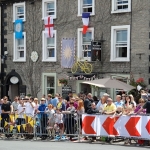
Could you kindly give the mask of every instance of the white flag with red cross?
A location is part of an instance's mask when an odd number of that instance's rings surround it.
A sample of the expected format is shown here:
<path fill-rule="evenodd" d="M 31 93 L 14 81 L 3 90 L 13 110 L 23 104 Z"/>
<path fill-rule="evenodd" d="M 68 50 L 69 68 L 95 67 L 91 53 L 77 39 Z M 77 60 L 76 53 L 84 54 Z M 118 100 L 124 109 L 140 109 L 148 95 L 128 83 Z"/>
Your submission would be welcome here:
<path fill-rule="evenodd" d="M 49 16 L 47 17 L 45 17 L 44 20 L 45 28 L 45 32 L 48 38 L 49 37 L 53 37 L 54 24 L 53 23 L 53 17 Z"/>

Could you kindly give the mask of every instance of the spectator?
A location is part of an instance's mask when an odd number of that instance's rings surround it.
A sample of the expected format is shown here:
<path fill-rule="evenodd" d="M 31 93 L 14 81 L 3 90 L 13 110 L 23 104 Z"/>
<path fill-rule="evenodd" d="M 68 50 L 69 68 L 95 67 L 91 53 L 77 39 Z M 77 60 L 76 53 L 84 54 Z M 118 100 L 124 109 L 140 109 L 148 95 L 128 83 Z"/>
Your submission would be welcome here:
<path fill-rule="evenodd" d="M 107 104 L 104 108 L 104 109 L 103 113 L 109 115 L 111 115 L 115 113 L 116 112 L 116 108 L 115 104 L 114 104 L 112 99 L 110 98 L 107 99 Z"/>
<path fill-rule="evenodd" d="M 1 108 L 3 103 L 3 99 L 1 99 L 0 102 L 0 115 L 2 113 L 2 109 Z"/>
<path fill-rule="evenodd" d="M 19 99 L 19 102 L 17 110 L 18 117 L 17 120 L 17 125 L 20 125 L 25 124 L 25 120 L 24 116 L 25 110 L 24 103 L 22 99 Z M 20 132 L 21 133 L 23 133 L 24 130 L 22 126 L 21 125 Z M 23 137 L 23 135 L 20 136 Z"/>
<path fill-rule="evenodd" d="M 62 110 L 60 111 L 65 111 L 66 110 L 65 106 L 65 102 L 64 104 L 63 100 L 61 96 L 59 97 L 58 98 L 59 102 L 57 103 L 57 107 L 55 108 Z"/>
<path fill-rule="evenodd" d="M 1 107 L 2 112 L 1 115 L 2 118 L 1 123 L 1 127 L 4 127 L 5 121 L 8 122 L 9 122 L 9 114 L 13 112 L 13 105 L 12 107 L 11 102 L 8 101 L 8 97 L 4 96 L 3 99 L 3 103 Z M 9 137 L 11 136 L 6 134 L 6 135 L 4 136 Z"/>
<path fill-rule="evenodd" d="M 52 95 L 50 94 L 47 95 L 46 105 L 49 106 L 47 105 L 52 104 Z"/>
<path fill-rule="evenodd" d="M 103 96 L 96 106 L 97 110 L 99 110 L 99 112 L 103 112 L 104 108 L 106 105 L 106 98 L 104 97 Z"/>
<path fill-rule="evenodd" d="M 122 94 L 122 99 L 120 100 L 124 103 L 123 104 L 125 103 L 126 95 L 124 94 Z"/>
<path fill-rule="evenodd" d="M 66 108 L 67 109 L 70 105 L 69 106 L 70 102 L 73 102 L 73 106 L 74 106 L 76 110 L 78 106 L 78 105 L 76 101 L 75 102 L 76 99 L 74 97 L 69 99 L 71 100 L 67 103 Z"/>
<path fill-rule="evenodd" d="M 18 98 L 20 97 L 16 96 L 15 95 L 14 102 L 12 102 L 13 109 L 14 113 L 17 111 L 19 103 L 18 100 Z"/>
<path fill-rule="evenodd" d="M 67 103 L 70 99 L 71 98 L 73 97 L 73 93 L 71 91 L 67 94 L 69 95 L 64 99 L 67 100 Z"/>
<path fill-rule="evenodd" d="M 62 114 L 60 109 L 57 108 L 56 110 L 55 119 L 55 123 L 54 128 L 57 134 L 60 133 L 60 137 L 58 136 L 56 136 L 57 141 L 59 137 L 61 139 L 62 139 L 63 129 L 64 124 L 63 123 L 63 114 Z"/>
<path fill-rule="evenodd" d="M 35 108 L 35 113 L 36 115 L 39 107 L 38 98 L 34 98 Z"/>
<path fill-rule="evenodd" d="M 85 114 L 86 112 L 87 114 L 88 109 L 91 109 L 91 102 L 93 101 L 92 98 L 92 94 L 90 93 L 88 93 L 87 97 L 84 101 Z"/>
<path fill-rule="evenodd" d="M 75 110 L 74 103 L 72 100 L 69 104 L 69 106 L 66 111 L 62 111 L 62 113 L 66 114 L 65 120 L 66 134 L 74 134 L 75 133 L 75 129 L 74 129 L 76 121 L 75 122 L 74 116 Z M 70 136 L 70 140 L 72 140 L 72 136 Z"/>
<path fill-rule="evenodd" d="M 126 98 L 125 102 L 123 106 L 124 109 L 128 109 L 126 108 L 130 107 L 134 108 L 134 105 L 131 101 L 131 97 L 127 95 Z"/>
<path fill-rule="evenodd" d="M 141 98 L 139 99 L 139 103 L 134 111 L 134 114 L 146 114 L 146 109 L 143 109 L 144 103 L 145 105 L 145 100 Z"/>
<path fill-rule="evenodd" d="M 123 107 L 122 106 L 118 106 L 114 115 L 113 114 L 114 118 L 116 116 L 121 116 L 123 113 Z"/>
<path fill-rule="evenodd" d="M 47 114 L 45 113 L 46 107 L 45 99 L 43 98 L 41 98 L 41 103 L 38 109 L 37 113 L 40 114 L 40 121 L 42 129 L 42 135 L 41 140 L 45 140 L 47 137 L 47 130 L 46 130 L 48 118 L 47 119 Z"/>
<path fill-rule="evenodd" d="M 51 100 L 53 101 L 51 102 L 54 107 L 55 110 L 57 106 L 57 104 L 59 101 L 58 100 L 59 94 L 57 92 L 55 95 L 55 98 Z"/>
<path fill-rule="evenodd" d="M 77 118 L 75 119 L 77 119 L 79 124 L 77 125 L 79 125 L 81 130 L 82 130 L 82 115 L 84 112 L 84 105 L 83 100 L 79 100 L 78 103 L 77 114 Z"/>
<path fill-rule="evenodd" d="M 26 120 L 26 122 L 29 122 L 32 116 L 33 117 L 34 116 L 35 108 L 35 103 L 33 102 L 31 98 L 26 97 L 24 100 L 26 101 L 24 104 L 25 108 Z M 29 124 L 26 125 L 26 130 L 28 134 L 27 134 L 25 138 L 28 139 L 32 139 L 33 137 L 33 127 Z"/>
<path fill-rule="evenodd" d="M 116 97 L 116 102 L 114 104 L 117 106 L 115 107 L 121 106 L 122 107 L 124 103 L 121 101 L 121 97 L 122 96 L 118 95 Z"/>
<path fill-rule="evenodd" d="M 54 116 L 55 112 L 53 108 L 53 105 L 51 104 L 50 103 L 45 111 L 46 115 L 47 113 L 48 119 L 48 125 L 47 129 L 49 133 L 51 139 L 53 139 L 55 135 L 54 128 L 55 119 Z"/>
<path fill-rule="evenodd" d="M 87 114 L 94 114 L 99 112 L 96 108 L 96 106 L 94 102 L 91 103 L 91 108 L 87 110 Z"/>

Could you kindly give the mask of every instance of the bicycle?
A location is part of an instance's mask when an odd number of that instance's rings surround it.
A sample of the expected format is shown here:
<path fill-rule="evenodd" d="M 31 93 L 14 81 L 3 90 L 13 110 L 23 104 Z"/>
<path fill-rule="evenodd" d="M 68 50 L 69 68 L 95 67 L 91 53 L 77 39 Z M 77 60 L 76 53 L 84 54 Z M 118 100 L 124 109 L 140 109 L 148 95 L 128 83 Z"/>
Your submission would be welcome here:
<path fill-rule="evenodd" d="M 80 59 L 77 58 L 77 60 L 74 64 L 71 69 L 71 72 L 74 73 L 77 71 L 78 67 L 82 70 L 80 71 L 84 71 L 86 74 L 90 74 L 92 71 L 92 65 L 86 61 L 86 60 L 82 62 L 78 60 Z"/>

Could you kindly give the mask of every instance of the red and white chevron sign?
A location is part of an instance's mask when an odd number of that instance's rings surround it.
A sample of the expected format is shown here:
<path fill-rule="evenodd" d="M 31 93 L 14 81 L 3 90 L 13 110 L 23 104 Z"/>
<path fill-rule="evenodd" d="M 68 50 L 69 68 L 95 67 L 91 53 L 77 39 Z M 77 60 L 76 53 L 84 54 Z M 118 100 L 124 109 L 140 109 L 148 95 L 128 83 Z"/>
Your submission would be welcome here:
<path fill-rule="evenodd" d="M 91 115 L 86 114 L 82 115 L 82 134 L 87 135 L 106 136 L 117 136 L 130 137 L 145 138 L 150 139 L 150 116 L 140 116 L 136 115 L 132 116 L 122 116 L 113 118 L 112 116 L 102 115 Z"/>

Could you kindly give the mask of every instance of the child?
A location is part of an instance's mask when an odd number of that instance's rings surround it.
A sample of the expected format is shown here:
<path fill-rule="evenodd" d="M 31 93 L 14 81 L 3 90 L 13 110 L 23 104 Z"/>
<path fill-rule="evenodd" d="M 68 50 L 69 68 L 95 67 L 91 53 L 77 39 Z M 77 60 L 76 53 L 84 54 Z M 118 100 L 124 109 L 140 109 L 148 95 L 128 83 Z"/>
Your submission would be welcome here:
<path fill-rule="evenodd" d="M 63 115 L 60 110 L 61 109 L 56 108 L 55 121 L 54 128 L 56 132 L 56 133 L 60 133 L 60 136 L 56 136 L 57 141 L 58 139 L 62 139 L 63 129 L 64 126 L 63 121 Z"/>
<path fill-rule="evenodd" d="M 47 125 L 48 134 L 49 134 L 51 139 L 55 138 L 54 137 L 54 133 L 55 135 L 54 130 L 54 122 L 55 124 L 54 116 L 55 112 L 53 108 L 54 108 L 52 104 L 49 104 L 45 111 L 45 112 L 48 116 L 48 127 Z"/>

